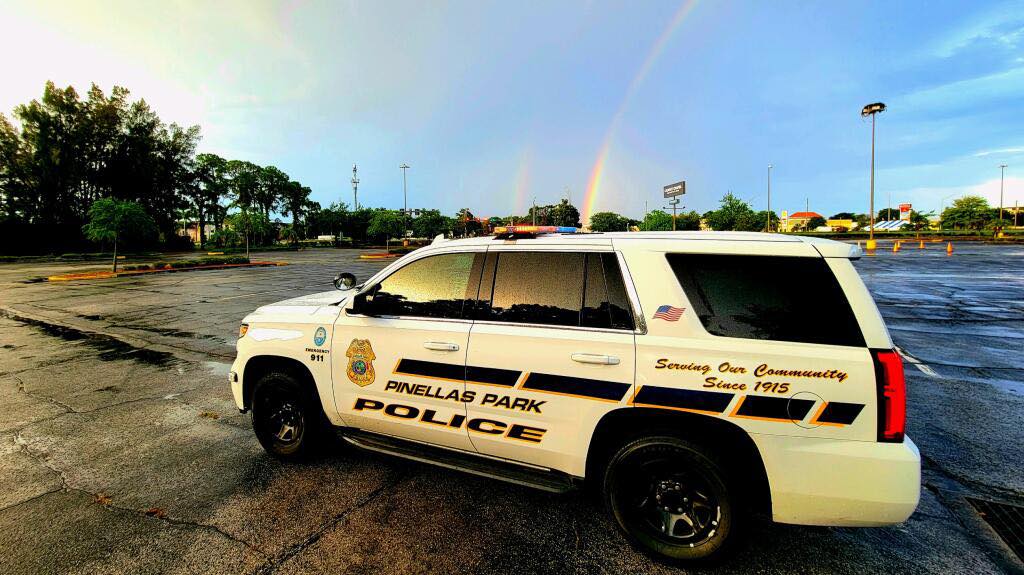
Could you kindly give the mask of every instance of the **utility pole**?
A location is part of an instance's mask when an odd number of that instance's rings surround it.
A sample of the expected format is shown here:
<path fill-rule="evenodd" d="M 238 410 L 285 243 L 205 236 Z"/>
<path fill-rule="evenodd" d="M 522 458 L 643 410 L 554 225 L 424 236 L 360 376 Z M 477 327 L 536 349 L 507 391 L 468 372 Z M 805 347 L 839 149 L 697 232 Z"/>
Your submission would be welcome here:
<path fill-rule="evenodd" d="M 532 211 L 532 225 L 536 226 L 537 224 L 537 215 L 536 202 L 536 198 L 534 195 L 533 200 L 531 213 Z"/>
<path fill-rule="evenodd" d="M 771 172 L 773 165 L 769 163 L 767 167 L 767 221 L 766 232 L 771 233 L 771 215 L 772 215 L 770 202 L 771 196 Z"/>
<path fill-rule="evenodd" d="M 404 163 L 399 166 L 403 174 L 403 223 L 405 230 L 408 230 L 408 216 L 407 193 L 407 186 L 406 171 L 410 167 Z"/>
<path fill-rule="evenodd" d="M 358 198 L 358 188 L 359 180 L 357 176 L 357 167 L 354 163 L 352 172 L 353 174 L 351 181 L 354 197 L 354 209 L 357 210 L 359 209 Z"/>
<path fill-rule="evenodd" d="M 875 123 L 877 114 L 883 112 L 886 108 L 884 103 L 878 102 L 864 106 L 861 112 L 862 117 L 870 115 L 872 119 L 872 133 L 871 156 L 870 181 L 870 197 L 869 206 L 870 212 L 869 216 L 870 218 L 869 239 L 867 243 L 867 249 L 871 250 L 875 249 L 875 242 L 873 237 L 875 221 L 874 202 L 875 166 Z"/>
<path fill-rule="evenodd" d="M 805 211 L 809 212 L 809 198 L 805 197 Z"/>
<path fill-rule="evenodd" d="M 1003 219 L 1003 200 L 1004 180 L 1005 168 L 1007 167 L 1006 163 L 999 166 L 1001 170 L 1000 187 L 999 215 L 1000 225 Z"/>
<path fill-rule="evenodd" d="M 888 192 L 887 209 L 885 221 L 889 221 L 891 217 L 891 192 L 892 191 Z"/>

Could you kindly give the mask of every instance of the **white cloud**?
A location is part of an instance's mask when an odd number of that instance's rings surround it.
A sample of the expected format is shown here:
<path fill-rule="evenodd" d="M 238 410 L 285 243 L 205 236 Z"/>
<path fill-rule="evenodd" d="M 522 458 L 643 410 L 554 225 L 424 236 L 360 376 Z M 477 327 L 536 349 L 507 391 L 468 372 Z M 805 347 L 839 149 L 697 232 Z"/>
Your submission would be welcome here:
<path fill-rule="evenodd" d="M 929 47 L 928 52 L 934 57 L 948 58 L 976 44 L 983 43 L 992 44 L 1010 49 L 1016 49 L 1024 38 L 1024 6 L 1019 2 L 1012 2 L 1008 5 L 998 6 L 993 10 L 967 23 Z"/>
<path fill-rule="evenodd" d="M 979 151 L 973 154 L 974 157 L 984 157 L 992 155 L 1014 155 L 1024 153 L 1024 146 L 1019 146 L 1015 147 L 1010 147 L 998 149 L 984 150 Z"/>

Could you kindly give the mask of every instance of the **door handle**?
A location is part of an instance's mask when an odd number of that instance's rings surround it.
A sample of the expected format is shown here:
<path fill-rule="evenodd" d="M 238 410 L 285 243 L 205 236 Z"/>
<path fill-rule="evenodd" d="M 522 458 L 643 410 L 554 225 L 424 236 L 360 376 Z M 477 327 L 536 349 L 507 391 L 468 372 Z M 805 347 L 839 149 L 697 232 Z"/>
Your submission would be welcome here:
<path fill-rule="evenodd" d="M 620 362 L 620 358 L 608 355 L 583 353 L 574 353 L 570 355 L 572 360 L 581 363 L 605 365 L 618 365 Z"/>
<path fill-rule="evenodd" d="M 423 343 L 423 347 L 427 349 L 441 351 L 446 351 L 450 352 L 459 350 L 459 345 L 454 343 L 428 341 Z"/>

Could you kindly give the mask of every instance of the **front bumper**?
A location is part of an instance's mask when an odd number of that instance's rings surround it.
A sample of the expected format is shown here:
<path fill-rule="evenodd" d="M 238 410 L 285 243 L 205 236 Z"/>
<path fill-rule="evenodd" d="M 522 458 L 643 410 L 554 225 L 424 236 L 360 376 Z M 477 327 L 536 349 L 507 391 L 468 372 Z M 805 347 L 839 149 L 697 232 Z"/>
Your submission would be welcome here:
<path fill-rule="evenodd" d="M 902 444 L 827 440 L 765 435 L 752 435 L 764 462 L 771 490 L 773 520 L 782 523 L 837 526 L 879 526 L 903 522 L 914 512 L 920 497 L 921 473 L 919 450 L 908 436 Z"/>

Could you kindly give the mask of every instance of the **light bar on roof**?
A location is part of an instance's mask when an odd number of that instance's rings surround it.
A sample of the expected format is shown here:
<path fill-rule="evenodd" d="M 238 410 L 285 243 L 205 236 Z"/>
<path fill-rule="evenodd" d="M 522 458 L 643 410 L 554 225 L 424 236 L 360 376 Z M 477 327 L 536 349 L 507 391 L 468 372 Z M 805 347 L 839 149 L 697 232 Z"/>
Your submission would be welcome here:
<path fill-rule="evenodd" d="M 494 228 L 494 234 L 500 236 L 532 236 L 549 233 L 579 233 L 579 228 L 563 226 L 547 226 L 525 225 L 513 225 L 509 226 L 499 226 Z"/>

